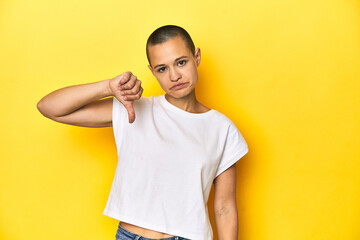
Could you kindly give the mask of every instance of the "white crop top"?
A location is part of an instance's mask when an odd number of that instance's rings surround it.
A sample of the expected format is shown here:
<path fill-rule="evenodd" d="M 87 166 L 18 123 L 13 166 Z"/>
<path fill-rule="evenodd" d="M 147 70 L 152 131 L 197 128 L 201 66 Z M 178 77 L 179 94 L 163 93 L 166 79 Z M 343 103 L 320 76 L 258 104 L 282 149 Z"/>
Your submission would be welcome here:
<path fill-rule="evenodd" d="M 248 146 L 243 137 L 232 121 L 223 114 L 213 109 L 204 113 L 190 113 L 179 108 L 167 101 L 164 94 L 159 96 L 143 97 L 133 103 L 136 116 L 135 120 L 131 125 L 128 121 L 128 114 L 125 107 L 113 96 L 113 130 L 117 148 L 118 161 L 108 200 L 103 214 L 112 218 L 145 228 L 193 240 L 213 240 L 213 232 L 209 218 L 207 204 L 214 178 L 220 174 L 236 162 L 248 152 Z"/>

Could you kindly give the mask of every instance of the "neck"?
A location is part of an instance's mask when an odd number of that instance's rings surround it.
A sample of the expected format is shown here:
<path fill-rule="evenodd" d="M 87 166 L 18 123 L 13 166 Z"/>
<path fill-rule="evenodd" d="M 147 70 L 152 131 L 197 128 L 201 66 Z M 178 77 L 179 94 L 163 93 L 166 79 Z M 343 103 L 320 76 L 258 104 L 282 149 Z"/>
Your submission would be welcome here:
<path fill-rule="evenodd" d="M 185 111 L 193 113 L 197 113 L 198 111 L 198 102 L 196 98 L 195 90 L 188 94 L 188 95 L 181 98 L 175 98 L 167 94 L 165 94 L 165 97 L 167 101 L 179 108 Z"/>

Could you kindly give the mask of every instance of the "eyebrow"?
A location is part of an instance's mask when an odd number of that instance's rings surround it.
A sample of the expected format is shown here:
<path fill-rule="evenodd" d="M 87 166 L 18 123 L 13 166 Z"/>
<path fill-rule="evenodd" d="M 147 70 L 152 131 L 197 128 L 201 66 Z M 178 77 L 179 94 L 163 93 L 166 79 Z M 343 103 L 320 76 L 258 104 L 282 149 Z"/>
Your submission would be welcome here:
<path fill-rule="evenodd" d="M 187 58 L 187 56 L 182 56 L 180 57 L 175 59 L 175 62 L 183 58 Z M 157 67 L 165 66 L 165 64 L 159 64 L 155 66 L 154 69 L 159 68 Z"/>

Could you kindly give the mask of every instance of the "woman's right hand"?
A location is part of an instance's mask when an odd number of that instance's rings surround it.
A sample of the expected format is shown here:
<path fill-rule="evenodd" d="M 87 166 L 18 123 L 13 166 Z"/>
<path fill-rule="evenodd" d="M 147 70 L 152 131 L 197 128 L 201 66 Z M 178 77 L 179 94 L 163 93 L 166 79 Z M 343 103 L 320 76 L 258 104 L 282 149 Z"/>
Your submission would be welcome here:
<path fill-rule="evenodd" d="M 109 86 L 110 94 L 117 98 L 124 106 L 128 113 L 130 123 L 133 123 L 135 119 L 135 112 L 133 106 L 133 101 L 140 99 L 143 92 L 143 88 L 141 86 L 141 81 L 137 79 L 137 77 L 130 72 L 124 72 L 124 73 L 114 78 L 109 80 Z"/>

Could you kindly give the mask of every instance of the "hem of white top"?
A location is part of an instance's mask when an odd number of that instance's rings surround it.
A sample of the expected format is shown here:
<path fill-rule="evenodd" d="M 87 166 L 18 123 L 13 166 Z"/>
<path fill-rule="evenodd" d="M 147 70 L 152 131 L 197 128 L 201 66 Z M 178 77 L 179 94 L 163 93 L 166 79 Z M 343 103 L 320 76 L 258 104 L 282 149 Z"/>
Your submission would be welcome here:
<path fill-rule="evenodd" d="M 213 240 L 213 238 L 211 235 L 207 238 L 201 235 L 197 235 L 192 233 L 185 232 L 172 229 L 165 228 L 161 226 L 155 225 L 145 222 L 139 220 L 132 217 L 116 214 L 113 213 L 105 210 L 103 213 L 103 215 L 113 218 L 121 222 L 122 221 L 139 226 L 145 228 L 173 235 L 194 240 Z"/>

